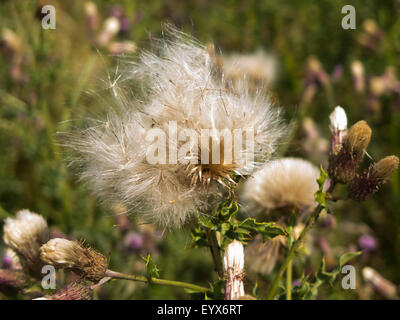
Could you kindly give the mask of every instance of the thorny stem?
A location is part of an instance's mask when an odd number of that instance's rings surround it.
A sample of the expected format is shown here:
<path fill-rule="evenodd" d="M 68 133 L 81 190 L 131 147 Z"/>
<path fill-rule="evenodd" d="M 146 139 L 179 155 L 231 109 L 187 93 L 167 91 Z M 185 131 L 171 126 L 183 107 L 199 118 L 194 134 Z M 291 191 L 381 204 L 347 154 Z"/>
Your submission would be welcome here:
<path fill-rule="evenodd" d="M 224 279 L 224 273 L 220 249 L 216 235 L 216 231 L 208 229 L 205 230 L 206 234 L 210 247 L 211 254 L 213 259 L 216 270 L 217 273 L 220 279 Z"/>
<path fill-rule="evenodd" d="M 286 270 L 290 264 L 297 250 L 300 246 L 306 234 L 312 227 L 319 216 L 324 207 L 320 205 L 318 205 L 313 212 L 310 217 L 300 235 L 296 241 L 295 241 L 290 249 L 288 254 L 284 263 L 279 270 L 278 275 L 275 280 L 267 297 L 268 300 L 272 300 L 278 287 L 281 280 Z"/>
<path fill-rule="evenodd" d="M 155 278 L 148 279 L 147 277 L 143 276 L 135 275 L 131 275 L 113 271 L 111 270 L 107 270 L 104 276 L 116 279 L 121 279 L 141 282 L 145 282 L 151 284 L 155 284 L 168 286 L 179 287 L 192 290 L 206 293 L 211 291 L 211 289 L 204 287 L 184 282 Z"/>

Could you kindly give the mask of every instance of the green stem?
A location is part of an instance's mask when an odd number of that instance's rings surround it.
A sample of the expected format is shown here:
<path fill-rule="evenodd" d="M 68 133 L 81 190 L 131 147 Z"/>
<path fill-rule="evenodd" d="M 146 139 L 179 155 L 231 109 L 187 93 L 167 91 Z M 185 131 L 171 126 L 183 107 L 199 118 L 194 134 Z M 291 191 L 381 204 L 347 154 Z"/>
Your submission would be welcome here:
<path fill-rule="evenodd" d="M 220 249 L 216 235 L 216 231 L 208 229 L 206 229 L 206 234 L 209 244 L 211 253 L 217 273 L 219 278 L 222 279 L 224 278 L 224 273 L 222 261 L 220 251 Z"/>
<path fill-rule="evenodd" d="M 130 275 L 110 270 L 107 270 L 105 275 L 114 279 L 121 279 L 133 281 L 143 282 L 168 286 L 179 287 L 192 290 L 206 293 L 211 291 L 211 289 L 204 287 L 184 282 L 170 280 L 155 278 L 148 279 L 148 278 L 144 276 L 134 275 Z"/>
<path fill-rule="evenodd" d="M 318 205 L 313 212 L 310 217 L 300 235 L 296 241 L 294 242 L 292 247 L 291 247 L 284 263 L 279 270 L 278 275 L 273 283 L 273 284 L 267 298 L 268 300 L 272 300 L 278 287 L 281 280 L 286 270 L 294 257 L 297 250 L 300 246 L 305 237 L 306 233 L 310 230 L 319 216 L 324 207 L 320 205 Z"/>
<path fill-rule="evenodd" d="M 287 268 L 286 275 L 286 298 L 287 300 L 291 300 L 292 282 L 292 260 L 290 260 L 290 261 Z"/>
<path fill-rule="evenodd" d="M 287 268 L 286 275 L 286 298 L 287 300 L 291 300 L 292 282 L 292 260 L 290 260 Z M 293 226 L 290 226 L 289 231 L 289 235 L 287 240 L 288 244 L 288 252 L 290 252 L 291 248 L 293 245 Z"/>

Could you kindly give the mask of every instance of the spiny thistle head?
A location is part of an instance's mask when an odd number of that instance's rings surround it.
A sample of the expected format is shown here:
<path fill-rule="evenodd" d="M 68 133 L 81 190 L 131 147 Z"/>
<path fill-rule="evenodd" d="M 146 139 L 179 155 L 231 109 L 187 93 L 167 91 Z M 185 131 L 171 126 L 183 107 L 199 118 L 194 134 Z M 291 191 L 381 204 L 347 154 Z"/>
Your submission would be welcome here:
<path fill-rule="evenodd" d="M 93 300 L 93 291 L 89 283 L 82 279 L 79 279 L 69 284 L 64 288 L 60 290 L 54 294 L 45 296 L 37 299 L 36 300 Z"/>
<path fill-rule="evenodd" d="M 143 215 L 145 219 L 167 228 L 180 227 L 200 212 L 205 212 L 225 193 L 230 192 L 234 175 L 247 175 L 254 168 L 270 159 L 286 129 L 281 120 L 280 109 L 274 106 L 269 98 L 261 93 L 250 94 L 248 80 L 242 78 L 234 87 L 221 75 L 217 75 L 213 59 L 207 49 L 189 37 L 172 28 L 167 28 L 166 35 L 172 39 L 155 41 L 161 45 L 156 50 L 157 54 L 142 51 L 139 62 L 131 62 L 120 67 L 123 87 L 116 81 L 111 84 L 112 99 L 117 107 L 104 120 L 100 120 L 80 133 L 70 135 L 66 145 L 73 148 L 77 157 L 74 161 L 82 169 L 81 176 L 99 197 L 115 202 L 119 201 Z M 232 151 L 233 143 L 240 141 L 238 149 L 239 158 Z M 202 131 L 211 131 L 210 137 L 203 140 Z M 134 81 L 135 93 L 130 95 L 130 81 Z M 214 148 L 213 142 L 217 140 L 220 133 L 219 147 Z M 246 133 L 236 138 L 235 132 Z"/>
<path fill-rule="evenodd" d="M 399 163 L 398 157 L 394 156 L 388 156 L 371 166 L 361 174 L 357 174 L 354 179 L 350 182 L 349 187 L 349 197 L 357 201 L 363 201 L 369 196 L 373 194 L 378 191 L 381 186 L 388 181 L 391 175 L 397 170 Z"/>
<path fill-rule="evenodd" d="M 5 243 L 18 254 L 21 259 L 24 266 L 34 273 L 39 273 L 42 266 L 39 255 L 40 255 L 39 247 L 49 239 L 49 233 L 47 223 L 43 217 L 26 209 L 25 209 L 18 212 L 15 218 L 7 218 L 5 221 L 3 238 Z"/>
<path fill-rule="evenodd" d="M 343 143 L 342 146 L 337 146 L 333 148 L 329 158 L 329 169 L 328 169 L 331 179 L 337 182 L 346 184 L 354 178 L 359 165 L 362 160 L 368 145 L 371 139 L 372 131 L 366 122 L 362 120 L 353 125 L 349 130 Z"/>
<path fill-rule="evenodd" d="M 40 248 L 40 256 L 43 261 L 59 268 L 69 269 L 81 276 L 92 281 L 98 281 L 103 278 L 108 266 L 107 259 L 100 253 L 90 248 L 85 247 L 78 242 L 60 238 L 56 238 L 50 240 Z"/>
<path fill-rule="evenodd" d="M 252 211 L 256 211 L 257 208 L 261 208 L 271 210 L 285 207 L 298 210 L 304 210 L 315 206 L 314 194 L 318 188 L 316 180 L 319 176 L 319 169 L 306 160 L 294 158 L 284 158 L 269 162 L 253 174 L 246 182 L 244 186 L 243 195 L 244 199 L 249 203 Z"/>

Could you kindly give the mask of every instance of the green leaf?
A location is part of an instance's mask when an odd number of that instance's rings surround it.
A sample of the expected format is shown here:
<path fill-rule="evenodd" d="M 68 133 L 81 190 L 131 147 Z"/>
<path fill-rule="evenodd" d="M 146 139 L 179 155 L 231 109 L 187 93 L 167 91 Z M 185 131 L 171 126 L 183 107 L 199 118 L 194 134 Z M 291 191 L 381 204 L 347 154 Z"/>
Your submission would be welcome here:
<path fill-rule="evenodd" d="M 262 235 L 263 241 L 266 241 L 276 236 L 281 235 L 287 235 L 286 231 L 275 223 L 271 222 L 258 222 L 253 218 L 247 218 L 238 224 L 238 228 L 237 229 L 241 230 L 242 229 L 246 231 L 249 231 L 258 233 Z"/>
<path fill-rule="evenodd" d="M 252 295 L 255 297 L 257 297 L 258 293 L 258 288 L 259 290 L 258 283 L 257 281 L 256 281 L 252 291 Z"/>
<path fill-rule="evenodd" d="M 217 280 L 212 283 L 212 291 L 210 295 L 211 298 L 217 300 L 223 300 L 224 298 L 224 293 L 225 281 L 223 280 Z"/>
<path fill-rule="evenodd" d="M 339 259 L 339 263 L 340 269 L 349 261 L 355 257 L 360 255 L 362 252 L 363 251 L 359 251 L 357 252 L 351 252 L 343 254 Z"/>
<path fill-rule="evenodd" d="M 205 232 L 205 231 L 200 228 L 195 228 L 191 230 L 192 242 L 192 246 L 197 248 L 201 247 L 205 247 L 209 246 Z"/>
<path fill-rule="evenodd" d="M 145 263 L 147 270 L 147 277 L 150 283 L 152 278 L 159 277 L 159 270 L 158 268 L 151 258 L 150 254 L 148 254 L 147 258 L 143 257 L 143 259 L 145 262 Z"/>
<path fill-rule="evenodd" d="M 209 229 L 213 229 L 212 230 L 216 228 L 213 223 L 211 219 L 204 215 L 200 215 L 198 219 L 200 224 L 201 225 Z"/>
<path fill-rule="evenodd" d="M 323 191 L 324 186 L 326 181 L 328 177 L 327 173 L 324 170 L 321 165 L 320 170 L 320 176 L 317 180 L 317 181 L 319 188 L 315 193 L 314 196 L 317 203 L 328 211 L 328 209 L 326 199 L 326 192 Z"/>

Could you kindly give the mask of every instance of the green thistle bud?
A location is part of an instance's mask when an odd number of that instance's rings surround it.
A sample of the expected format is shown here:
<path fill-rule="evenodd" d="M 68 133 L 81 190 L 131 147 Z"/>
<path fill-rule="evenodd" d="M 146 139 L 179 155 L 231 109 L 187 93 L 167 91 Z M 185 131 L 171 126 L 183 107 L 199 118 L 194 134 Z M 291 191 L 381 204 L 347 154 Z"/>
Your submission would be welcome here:
<path fill-rule="evenodd" d="M 356 175 L 354 179 L 350 182 L 349 187 L 349 197 L 357 201 L 363 201 L 369 196 L 373 194 L 378 191 L 381 186 L 388 181 L 393 172 L 398 168 L 399 163 L 399 159 L 395 156 L 388 156 L 381 160 L 377 163 L 373 165 L 367 170 L 360 174 Z"/>

